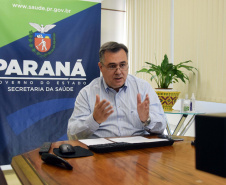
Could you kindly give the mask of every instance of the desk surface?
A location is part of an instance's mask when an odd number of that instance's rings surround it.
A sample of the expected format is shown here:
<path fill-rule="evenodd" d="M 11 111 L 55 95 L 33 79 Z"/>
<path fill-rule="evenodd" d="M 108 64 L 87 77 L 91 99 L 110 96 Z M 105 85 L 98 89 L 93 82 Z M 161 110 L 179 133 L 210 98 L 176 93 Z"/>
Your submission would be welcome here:
<path fill-rule="evenodd" d="M 209 185 L 218 184 L 226 184 L 226 178 L 225 178 L 195 169 L 195 148 L 191 144 L 192 137 L 183 137 L 185 141 L 175 142 L 172 146 L 160 147 L 136 150 L 132 150 L 100 154 L 94 153 L 94 155 L 89 157 L 75 158 L 66 159 L 73 167 L 73 171 L 66 170 L 59 167 L 49 165 L 44 163 L 41 159 L 38 149 L 16 156 L 12 160 L 12 167 L 23 184 L 66 184 L 68 185 L 73 184 L 80 185 L 78 184 L 109 185 L 118 185 L 123 184 L 127 185 L 158 184 L 174 184 L 172 185 L 201 184 Z M 53 143 L 50 152 L 53 153 L 53 148 L 57 148 L 63 143 L 69 143 L 73 145 L 79 145 L 85 148 L 88 148 L 86 146 L 78 141 L 62 141 Z"/>

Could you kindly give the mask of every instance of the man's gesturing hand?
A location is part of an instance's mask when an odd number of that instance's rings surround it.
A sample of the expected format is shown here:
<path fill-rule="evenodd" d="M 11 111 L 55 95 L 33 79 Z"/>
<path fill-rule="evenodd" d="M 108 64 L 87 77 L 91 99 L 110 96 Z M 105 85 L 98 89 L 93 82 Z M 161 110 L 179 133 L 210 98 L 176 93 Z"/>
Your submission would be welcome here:
<path fill-rule="evenodd" d="M 100 101 L 100 99 L 99 95 L 96 95 L 96 99 L 93 115 L 93 117 L 96 122 L 100 124 L 105 121 L 106 121 L 109 116 L 114 112 L 113 108 L 114 107 L 110 105 L 110 101 L 109 103 L 108 101 L 104 99 L 105 100 Z"/>
<path fill-rule="evenodd" d="M 149 103 L 149 97 L 147 93 L 146 96 L 146 97 L 144 101 L 142 103 L 141 100 L 141 96 L 139 93 L 137 96 L 137 109 L 139 116 L 140 120 L 143 122 L 147 121 L 147 120 L 149 116 L 149 105 L 150 101 Z"/>

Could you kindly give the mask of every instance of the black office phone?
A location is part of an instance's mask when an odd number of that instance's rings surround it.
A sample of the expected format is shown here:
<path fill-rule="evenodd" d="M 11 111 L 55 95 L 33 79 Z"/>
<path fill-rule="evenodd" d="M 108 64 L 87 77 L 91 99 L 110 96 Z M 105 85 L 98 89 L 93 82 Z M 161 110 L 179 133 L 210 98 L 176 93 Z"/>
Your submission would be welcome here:
<path fill-rule="evenodd" d="M 68 162 L 60 157 L 57 156 L 49 153 L 43 153 L 41 156 L 41 158 L 45 163 L 50 164 L 61 167 L 65 168 L 69 170 L 72 170 L 73 168 Z"/>

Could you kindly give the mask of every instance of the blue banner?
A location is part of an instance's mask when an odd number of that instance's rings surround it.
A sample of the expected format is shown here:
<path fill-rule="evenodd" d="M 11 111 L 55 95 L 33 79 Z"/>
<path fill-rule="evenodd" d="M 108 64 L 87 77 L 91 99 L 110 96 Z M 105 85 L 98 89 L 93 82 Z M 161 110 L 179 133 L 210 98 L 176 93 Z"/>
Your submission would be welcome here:
<path fill-rule="evenodd" d="M 101 10 L 101 4 L 87 1 L 79 1 L 71 0 L 67 1 L 59 0 L 23 0 L 19 1 L 15 0 L 4 1 L 0 8 L 0 23 L 1 27 L 0 36 L 0 111 L 0 165 L 10 164 L 13 156 L 26 152 L 39 147 L 46 141 L 54 142 L 60 140 L 68 140 L 66 135 L 68 120 L 72 113 L 74 105 L 75 99 L 79 91 L 93 79 L 99 76 L 100 72 L 97 64 L 99 60 L 98 53 L 100 46 L 100 32 Z"/>

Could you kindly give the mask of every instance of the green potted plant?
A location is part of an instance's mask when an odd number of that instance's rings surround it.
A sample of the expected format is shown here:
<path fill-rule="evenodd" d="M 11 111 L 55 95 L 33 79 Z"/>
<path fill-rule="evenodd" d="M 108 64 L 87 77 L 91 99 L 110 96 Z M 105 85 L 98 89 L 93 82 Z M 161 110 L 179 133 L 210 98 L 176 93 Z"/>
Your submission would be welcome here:
<path fill-rule="evenodd" d="M 156 81 L 158 87 L 156 91 L 163 106 L 164 111 L 172 111 L 172 108 L 176 101 L 178 97 L 180 92 L 176 91 L 172 91 L 172 92 L 168 90 L 170 84 L 179 82 L 179 80 L 180 80 L 185 83 L 190 80 L 186 73 L 181 70 L 184 69 L 191 72 L 195 74 L 194 70 L 199 71 L 195 67 L 187 65 L 187 64 L 192 62 L 191 60 L 185 61 L 175 65 L 169 62 L 167 55 L 165 54 L 162 62 L 161 65 L 157 65 L 147 62 L 144 63 L 148 64 L 148 68 L 144 67 L 135 73 L 145 72 L 151 75 L 150 81 L 155 80 L 155 83 Z M 157 90 L 160 89 L 165 89 L 165 91 L 163 90 Z"/>

